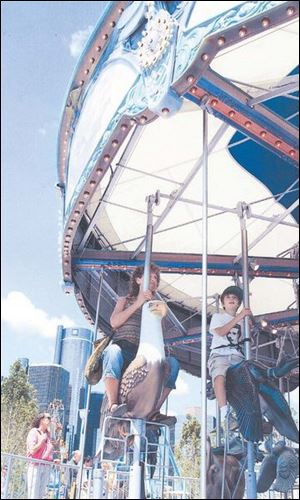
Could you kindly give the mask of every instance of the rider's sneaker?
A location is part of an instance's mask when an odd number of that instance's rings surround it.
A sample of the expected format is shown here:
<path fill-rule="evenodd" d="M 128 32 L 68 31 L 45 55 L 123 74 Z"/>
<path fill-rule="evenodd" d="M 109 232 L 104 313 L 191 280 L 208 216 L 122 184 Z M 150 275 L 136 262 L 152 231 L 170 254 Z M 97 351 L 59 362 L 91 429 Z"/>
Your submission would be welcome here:
<path fill-rule="evenodd" d="M 126 413 L 128 409 L 127 404 L 123 403 L 125 404 L 118 404 L 120 405 L 114 404 L 112 405 L 109 411 L 109 416 L 114 417 L 121 417 Z"/>
<path fill-rule="evenodd" d="M 229 411 L 225 417 L 224 421 L 221 424 L 221 425 L 225 431 L 227 428 L 229 432 L 230 430 L 231 432 L 237 430 L 239 426 L 237 419 L 232 415 L 230 411 Z"/>
<path fill-rule="evenodd" d="M 228 429 L 229 432 L 232 432 L 238 429 L 239 425 L 238 422 L 234 416 L 233 418 L 233 416 L 230 411 L 229 411 L 225 417 L 225 418 L 221 423 L 221 436 L 223 436 L 225 431 Z M 216 427 L 214 427 L 214 429 L 209 433 L 212 434 L 216 434 Z"/>

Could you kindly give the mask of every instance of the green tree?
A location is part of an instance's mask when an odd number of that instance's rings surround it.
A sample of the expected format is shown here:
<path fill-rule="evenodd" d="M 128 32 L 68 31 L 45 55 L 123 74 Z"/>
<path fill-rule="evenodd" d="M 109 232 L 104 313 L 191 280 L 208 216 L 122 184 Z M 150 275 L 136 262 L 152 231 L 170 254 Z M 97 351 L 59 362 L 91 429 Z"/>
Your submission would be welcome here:
<path fill-rule="evenodd" d="M 26 455 L 26 438 L 30 428 L 33 419 L 38 412 L 38 407 L 36 397 L 36 392 L 33 386 L 28 383 L 26 374 L 24 370 L 21 366 L 20 362 L 17 361 L 10 367 L 9 376 L 4 379 L 1 385 L 1 451 L 14 454 L 22 455 Z"/>
<path fill-rule="evenodd" d="M 183 476 L 199 478 L 200 472 L 200 431 L 201 429 L 200 422 L 194 417 L 187 415 L 186 420 L 183 425 L 180 441 L 175 448 L 175 456 L 180 469 Z"/>

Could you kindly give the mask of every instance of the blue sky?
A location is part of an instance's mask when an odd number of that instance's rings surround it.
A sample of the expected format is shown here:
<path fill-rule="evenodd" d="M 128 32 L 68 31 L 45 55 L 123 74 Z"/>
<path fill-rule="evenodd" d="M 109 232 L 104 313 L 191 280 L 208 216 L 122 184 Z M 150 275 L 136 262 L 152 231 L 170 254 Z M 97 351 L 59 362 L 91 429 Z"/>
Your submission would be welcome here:
<path fill-rule="evenodd" d="M 28 357 L 31 363 L 52 362 L 57 325 L 90 327 L 78 307 L 73 295 L 65 295 L 61 287 L 62 279 L 58 239 L 61 204 L 60 195 L 54 185 L 58 182 L 56 160 L 58 129 L 67 90 L 86 36 L 98 22 L 105 3 L 95 2 L 22 2 L 1 2 L 2 20 L 2 235 L 2 351 L 1 357 L 2 374 L 6 376 L 10 365 L 19 357 Z M 176 413 L 182 413 L 182 397 L 186 407 L 200 404 L 199 386 L 200 381 L 183 373 L 180 377 L 176 393 L 170 402 L 169 409 Z"/>
<path fill-rule="evenodd" d="M 62 322 L 85 327 L 89 326 L 80 312 L 73 296 L 64 295 L 61 286 L 61 271 L 58 247 L 60 196 L 55 186 L 57 179 L 56 157 L 58 129 L 65 97 L 85 35 L 95 26 L 104 7 L 98 2 L 25 2 L 1 2 L 2 21 L 2 197 L 2 373 L 7 374 L 9 365 L 19 356 L 29 357 L 31 362 L 52 361 L 56 324 Z"/>

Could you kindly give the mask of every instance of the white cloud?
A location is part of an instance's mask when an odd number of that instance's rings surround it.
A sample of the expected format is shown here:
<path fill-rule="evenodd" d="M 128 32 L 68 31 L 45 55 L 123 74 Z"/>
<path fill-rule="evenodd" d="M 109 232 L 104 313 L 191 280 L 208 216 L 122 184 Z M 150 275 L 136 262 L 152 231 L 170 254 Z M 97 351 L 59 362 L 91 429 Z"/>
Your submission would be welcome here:
<path fill-rule="evenodd" d="M 76 325 L 70 318 L 64 315 L 60 317 L 49 317 L 45 311 L 36 307 L 24 293 L 17 291 L 13 291 L 8 294 L 6 298 L 1 299 L 1 308 L 2 312 L 1 319 L 10 325 L 9 326 L 16 331 L 26 334 L 37 334 L 49 338 L 55 338 L 58 325 L 62 325 L 65 327 L 72 327 Z"/>
<path fill-rule="evenodd" d="M 167 413 L 168 415 L 169 416 L 173 416 L 178 417 L 178 412 L 177 412 L 172 409 L 168 409 Z M 161 410 L 163 414 L 165 412 Z"/>
<path fill-rule="evenodd" d="M 181 375 L 179 375 L 176 381 L 176 390 L 172 392 L 172 395 L 177 396 L 181 396 L 186 395 L 190 392 L 189 389 L 188 385 L 184 380 Z"/>
<path fill-rule="evenodd" d="M 89 25 L 87 29 L 83 30 L 79 30 L 71 35 L 71 40 L 69 44 L 69 49 L 72 57 L 77 58 L 81 53 L 85 44 L 85 43 L 92 32 L 94 28 L 93 26 Z"/>
<path fill-rule="evenodd" d="M 56 133 L 59 127 L 59 123 L 58 120 L 49 120 L 51 121 L 47 121 L 38 128 L 38 134 L 40 134 L 41 136 L 45 136 L 49 133 L 52 133 L 53 129 Z"/>

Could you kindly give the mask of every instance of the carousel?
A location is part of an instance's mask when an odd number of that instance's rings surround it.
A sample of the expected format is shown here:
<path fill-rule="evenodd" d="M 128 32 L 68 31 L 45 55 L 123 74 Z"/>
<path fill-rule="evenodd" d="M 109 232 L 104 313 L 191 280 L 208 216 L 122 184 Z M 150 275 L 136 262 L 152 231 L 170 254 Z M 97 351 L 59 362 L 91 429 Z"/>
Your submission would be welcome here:
<path fill-rule="evenodd" d="M 298 389 L 298 254 L 298 83 L 298 1 L 217 2 L 171 1 L 109 2 L 82 53 L 68 89 L 60 126 L 58 150 L 58 185 L 63 203 L 62 269 L 65 292 L 73 294 L 83 314 L 94 330 L 94 339 L 112 333 L 110 318 L 119 297 L 127 294 L 130 276 L 136 266 L 145 265 L 145 287 L 148 282 L 151 261 L 160 267 L 161 279 L 156 299 L 165 306 L 161 335 L 165 351 L 177 359 L 183 371 L 198 378 L 201 395 L 201 468 L 197 484 L 188 490 L 173 457 L 168 428 L 148 428 L 142 411 L 133 412 L 118 423 L 118 433 L 114 432 L 107 416 L 101 420 L 102 439 L 94 470 L 94 498 L 102 498 L 104 488 L 109 498 L 244 498 L 257 498 L 268 490 L 288 497 L 297 485 L 297 429 L 289 408 L 291 391 Z M 207 438 L 207 399 L 215 398 L 206 366 L 212 336 L 208 333 L 211 315 L 221 309 L 220 294 L 229 284 L 242 288 L 244 307 L 252 307 L 254 330 L 247 319 L 243 323 L 246 360 L 253 400 L 267 400 L 268 410 L 256 410 L 253 433 L 239 418 L 240 429 L 231 438 L 240 440 L 244 450 L 231 454 L 218 429 L 219 416 L 216 410 L 217 426 L 215 449 Z M 278 401 L 279 415 L 265 395 L 272 390 L 272 401 Z M 232 371 L 227 383 L 244 377 Z M 231 404 L 241 400 L 233 386 Z M 258 443 L 267 442 L 263 456 L 258 451 Z M 118 493 L 113 493 L 112 481 L 118 482 Z M 115 453 L 105 455 L 105 444 Z M 142 325 L 148 321 L 143 307 Z M 236 468 L 237 477 L 227 475 Z M 283 480 L 283 469 L 291 471 Z M 108 440 L 119 440 L 115 447 Z M 147 460 L 152 452 L 155 461 Z"/>

